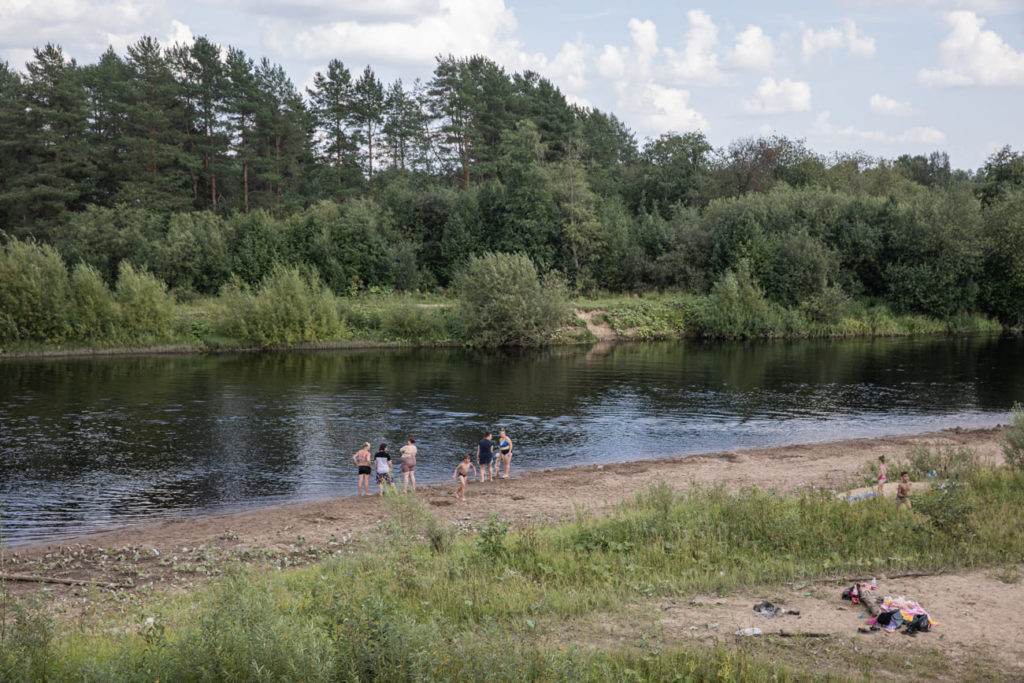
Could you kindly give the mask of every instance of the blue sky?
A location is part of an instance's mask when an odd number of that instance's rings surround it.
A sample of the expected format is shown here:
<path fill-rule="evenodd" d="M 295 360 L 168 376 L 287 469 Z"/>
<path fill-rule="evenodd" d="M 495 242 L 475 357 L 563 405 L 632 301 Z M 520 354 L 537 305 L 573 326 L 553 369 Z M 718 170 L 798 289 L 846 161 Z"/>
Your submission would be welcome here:
<path fill-rule="evenodd" d="M 300 88 L 333 57 L 357 71 L 369 63 L 383 80 L 430 78 L 436 54 L 485 54 L 511 71 L 532 69 L 553 80 L 571 100 L 615 113 L 642 139 L 670 131 L 703 130 L 714 146 L 723 146 L 740 137 L 775 134 L 804 139 L 818 153 L 861 151 L 885 158 L 943 150 L 957 168 L 976 168 L 1003 144 L 1024 150 L 1024 0 L 784 0 L 770 3 L 721 0 L 714 2 L 471 0 L 4 0 L 0 4 L 0 58 L 21 70 L 35 47 L 53 41 L 81 63 L 93 63 L 109 44 L 119 51 L 146 34 L 168 45 L 202 36 L 282 64 Z"/>

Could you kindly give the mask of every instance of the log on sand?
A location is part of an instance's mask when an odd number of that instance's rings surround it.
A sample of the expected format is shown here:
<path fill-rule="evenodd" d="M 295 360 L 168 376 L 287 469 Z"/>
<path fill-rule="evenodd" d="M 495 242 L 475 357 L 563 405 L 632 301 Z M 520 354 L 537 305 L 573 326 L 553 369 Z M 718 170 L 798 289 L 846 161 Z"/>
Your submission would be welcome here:
<path fill-rule="evenodd" d="M 68 585 L 93 585 L 108 588 L 131 588 L 131 585 L 105 582 L 83 579 L 71 579 L 65 578 L 15 574 L 0 574 L 0 580 L 6 581 L 23 582 L 37 582 L 52 583 Z"/>

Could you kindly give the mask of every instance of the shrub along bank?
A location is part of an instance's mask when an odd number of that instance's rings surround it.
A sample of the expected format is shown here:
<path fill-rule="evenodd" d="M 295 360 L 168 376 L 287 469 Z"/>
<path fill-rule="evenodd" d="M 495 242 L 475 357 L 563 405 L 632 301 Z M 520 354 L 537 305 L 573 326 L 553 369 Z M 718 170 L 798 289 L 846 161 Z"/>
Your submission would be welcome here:
<path fill-rule="evenodd" d="M 12 239 L 0 251 L 0 350 L 131 347 L 183 345 L 211 348 L 278 346 L 338 342 L 536 346 L 593 339 L 569 310 L 570 295 L 563 279 L 556 272 L 539 273 L 532 261 L 522 254 L 490 253 L 470 258 L 448 295 L 422 295 L 376 290 L 339 296 L 326 286 L 313 268 L 277 264 L 254 286 L 235 276 L 213 297 L 176 299 L 161 280 L 123 260 L 111 289 L 93 266 L 78 264 L 69 270 L 53 247 Z M 657 294 L 576 299 L 575 307 L 593 311 L 620 336 L 639 340 L 692 338 L 733 339 L 874 336 L 1001 331 L 1000 323 L 982 316 L 962 314 L 943 319 L 911 314 L 896 315 L 883 303 L 851 299 L 836 291 L 787 306 L 767 298 L 744 260 L 714 283 L 708 294 Z"/>
<path fill-rule="evenodd" d="M 566 622 L 602 614 L 623 614 L 624 607 L 701 593 L 842 576 L 1006 565 L 1024 560 L 1024 537 L 1006 521 L 1024 515 L 1024 471 L 981 466 L 973 452 L 909 455 L 922 463 L 929 457 L 964 464 L 955 506 L 930 505 L 928 498 L 947 495 L 941 489 L 913 494 L 923 510 L 910 511 L 875 500 L 848 502 L 824 491 L 790 495 L 751 489 L 733 493 L 716 487 L 677 492 L 664 485 L 654 486 L 605 517 L 594 518 L 582 511 L 569 523 L 516 529 L 494 517 L 475 535 L 460 535 L 431 515 L 420 500 L 401 496 L 387 498 L 389 524 L 362 550 L 351 550 L 322 564 L 268 576 L 243 571 L 190 595 L 142 598 L 131 613 L 65 628 L 32 603 L 12 601 L 0 654 L 2 680 L 486 680 L 787 680 L 822 676 L 820 668 L 803 670 L 752 654 L 713 648 L 689 649 L 676 645 L 646 649 L 639 643 L 595 649 L 572 643 L 563 635 Z M 849 541 L 871 537 L 870 545 Z"/>

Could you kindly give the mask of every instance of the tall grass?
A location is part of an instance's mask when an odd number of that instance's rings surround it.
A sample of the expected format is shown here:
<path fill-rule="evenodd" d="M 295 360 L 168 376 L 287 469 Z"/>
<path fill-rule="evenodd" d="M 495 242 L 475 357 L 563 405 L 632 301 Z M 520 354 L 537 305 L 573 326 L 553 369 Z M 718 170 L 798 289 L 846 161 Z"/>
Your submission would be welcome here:
<path fill-rule="evenodd" d="M 493 518 L 478 537 L 434 538 L 438 523 L 419 500 L 398 496 L 386 498 L 389 524 L 370 550 L 341 555 L 322 564 L 268 577 L 243 570 L 201 592 L 167 601 L 154 623 L 146 624 L 141 610 L 127 629 L 106 622 L 89 631 L 52 637 L 52 625 L 28 619 L 15 624 L 18 645 L 0 653 L 0 678 L 22 681 L 43 670 L 54 679 L 163 680 L 546 680 L 671 679 L 678 674 L 700 680 L 790 679 L 795 672 L 752 655 L 716 649 L 700 651 L 669 647 L 657 652 L 579 647 L 560 636 L 563 620 L 617 612 L 624 604 L 789 581 L 903 570 L 999 565 L 1024 558 L 1024 539 L 1008 520 L 1020 519 L 1024 510 L 1024 472 L 979 469 L 964 477 L 970 536 L 947 533 L 933 518 L 873 500 L 850 503 L 824 492 L 789 495 L 757 490 L 731 493 L 721 488 L 701 488 L 681 493 L 659 484 L 600 519 L 582 515 L 558 526 L 517 528 Z"/>

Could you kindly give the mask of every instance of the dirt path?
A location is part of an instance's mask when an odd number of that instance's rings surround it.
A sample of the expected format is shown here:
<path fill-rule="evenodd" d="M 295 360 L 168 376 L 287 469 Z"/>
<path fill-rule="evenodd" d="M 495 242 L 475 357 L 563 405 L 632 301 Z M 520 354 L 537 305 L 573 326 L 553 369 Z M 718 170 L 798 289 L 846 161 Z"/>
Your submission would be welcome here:
<path fill-rule="evenodd" d="M 601 311 L 593 310 L 574 309 L 573 312 L 578 318 L 584 322 L 589 332 L 600 342 L 614 341 L 620 337 L 607 322 L 595 322 L 595 318 Z"/>

